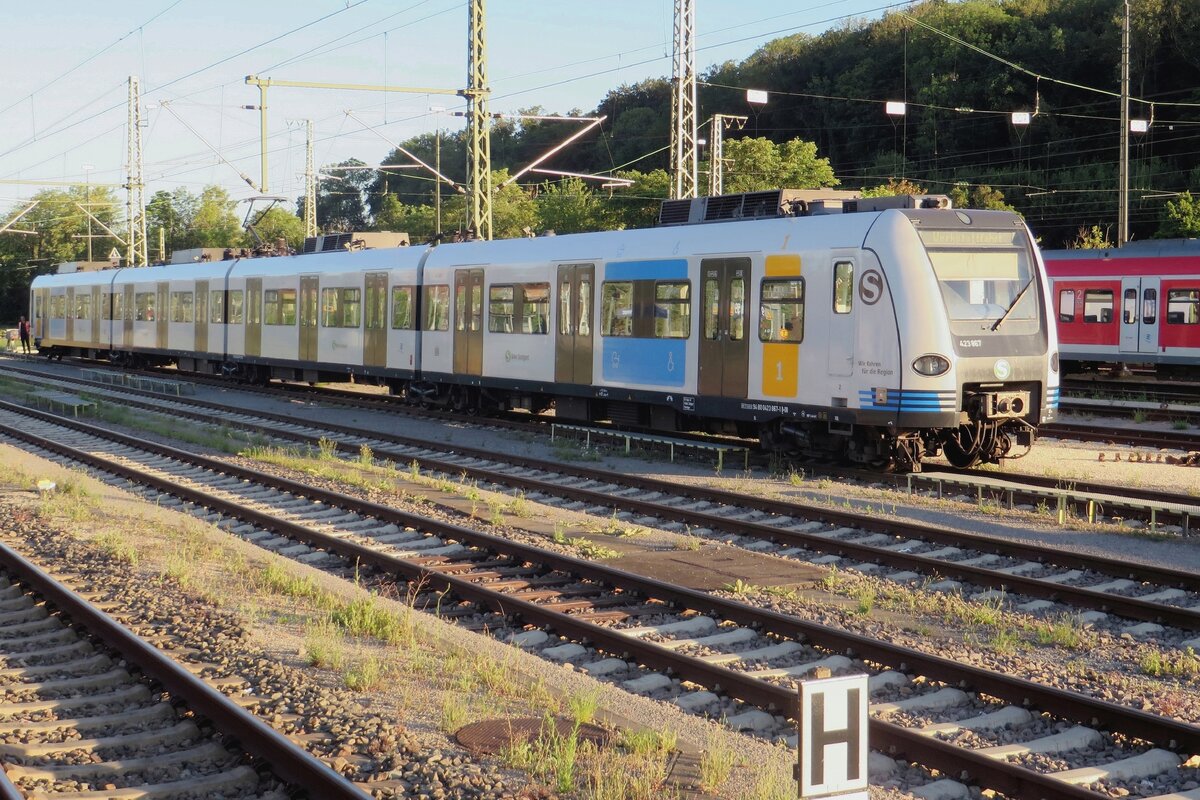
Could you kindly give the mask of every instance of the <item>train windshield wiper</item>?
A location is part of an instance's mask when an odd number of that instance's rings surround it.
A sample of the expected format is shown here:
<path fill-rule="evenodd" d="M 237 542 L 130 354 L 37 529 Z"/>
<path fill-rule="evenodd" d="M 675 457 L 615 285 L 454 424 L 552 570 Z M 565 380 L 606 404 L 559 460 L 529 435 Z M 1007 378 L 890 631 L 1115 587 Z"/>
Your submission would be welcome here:
<path fill-rule="evenodd" d="M 991 331 L 996 331 L 1000 326 L 1009 316 L 1034 281 L 1033 276 L 1029 280 L 1018 293 L 1010 304 L 1003 313 L 990 328 Z"/>

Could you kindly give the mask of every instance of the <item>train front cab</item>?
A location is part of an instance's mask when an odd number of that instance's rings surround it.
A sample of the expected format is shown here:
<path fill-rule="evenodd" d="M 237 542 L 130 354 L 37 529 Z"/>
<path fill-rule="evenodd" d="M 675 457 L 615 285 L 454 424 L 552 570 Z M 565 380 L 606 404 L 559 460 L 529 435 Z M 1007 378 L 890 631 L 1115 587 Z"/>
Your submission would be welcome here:
<path fill-rule="evenodd" d="M 1052 420 L 1057 412 L 1059 384 L 1055 333 L 1047 314 L 1049 287 L 1044 270 L 1025 225 L 1013 214 L 969 210 L 947 214 L 908 212 L 931 264 L 944 317 L 936 307 L 928 309 L 933 318 L 949 320 L 943 328 L 950 334 L 948 351 L 927 336 L 922 344 L 919 327 L 911 327 L 905 343 L 937 349 L 924 350 L 941 358 L 958 389 L 957 424 L 940 428 L 938 444 L 955 466 L 968 466 L 1013 455 L 1014 447 L 1032 445 L 1038 423 Z M 916 379 L 921 352 L 911 351 L 904 358 L 909 375 Z"/>

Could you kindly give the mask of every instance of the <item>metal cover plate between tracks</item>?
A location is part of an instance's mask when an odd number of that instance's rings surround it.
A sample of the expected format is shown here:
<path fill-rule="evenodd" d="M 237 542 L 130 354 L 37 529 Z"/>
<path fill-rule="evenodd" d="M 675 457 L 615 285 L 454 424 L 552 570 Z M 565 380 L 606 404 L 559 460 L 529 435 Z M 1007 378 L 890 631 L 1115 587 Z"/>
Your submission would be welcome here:
<path fill-rule="evenodd" d="M 733 548 L 716 548 L 709 547 L 696 551 L 673 551 L 643 552 L 604 562 L 608 566 L 623 569 L 648 577 L 702 591 L 712 591 L 724 588 L 738 579 L 755 585 L 806 588 L 824 579 L 826 571 L 818 566 L 789 561 L 785 570 L 781 568 L 779 559 Z"/>
<path fill-rule="evenodd" d="M 477 754 L 494 754 L 515 744 L 527 741 L 535 741 L 547 731 L 548 722 L 554 723 L 557 737 L 568 738 L 574 729 L 574 721 L 560 716 L 551 720 L 531 718 L 498 719 L 487 720 L 465 726 L 454 735 L 460 744 Z M 584 723 L 578 727 L 578 740 L 589 742 L 598 747 L 605 747 L 612 739 L 611 732 L 597 725 Z"/>

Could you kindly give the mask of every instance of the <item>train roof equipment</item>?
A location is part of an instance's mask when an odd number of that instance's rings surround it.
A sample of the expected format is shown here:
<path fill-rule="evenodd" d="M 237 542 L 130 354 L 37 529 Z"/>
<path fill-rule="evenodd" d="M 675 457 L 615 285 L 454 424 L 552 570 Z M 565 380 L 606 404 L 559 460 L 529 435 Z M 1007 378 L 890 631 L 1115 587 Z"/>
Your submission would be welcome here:
<path fill-rule="evenodd" d="M 953 207 L 950 198 L 945 195 L 893 195 L 877 197 L 863 197 L 859 191 L 830 189 L 779 189 L 773 190 L 695 198 L 669 199 L 661 203 L 658 226 L 672 226 L 796 216 L 814 216 L 895 209 L 945 209 Z"/>

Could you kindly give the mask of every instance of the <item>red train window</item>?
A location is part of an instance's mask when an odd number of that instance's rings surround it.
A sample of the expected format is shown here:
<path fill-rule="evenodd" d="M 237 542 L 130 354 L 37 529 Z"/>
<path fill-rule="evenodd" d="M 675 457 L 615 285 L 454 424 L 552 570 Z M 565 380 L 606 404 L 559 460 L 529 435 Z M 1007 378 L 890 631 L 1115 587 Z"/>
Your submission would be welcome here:
<path fill-rule="evenodd" d="M 1125 290 L 1123 294 L 1123 324 L 1135 324 L 1137 320 L 1138 290 L 1131 288 Z"/>
<path fill-rule="evenodd" d="M 1152 288 L 1148 288 L 1143 291 L 1143 299 L 1142 320 L 1143 324 L 1152 325 L 1156 323 L 1157 309 L 1157 291 Z"/>
<path fill-rule="evenodd" d="M 1073 322 L 1075 318 L 1075 290 L 1061 290 L 1059 293 L 1059 318 L 1060 322 Z"/>
<path fill-rule="evenodd" d="M 1168 290 L 1167 305 L 1167 324 L 1195 324 L 1200 323 L 1200 290 L 1194 289 L 1179 289 L 1177 290 Z"/>
<path fill-rule="evenodd" d="M 1103 290 L 1086 290 L 1084 297 L 1084 323 L 1109 323 L 1113 321 L 1114 295 L 1112 290 L 1105 289 Z"/>

